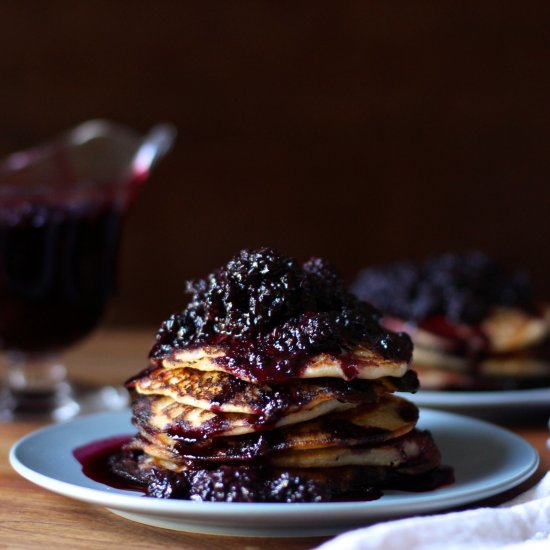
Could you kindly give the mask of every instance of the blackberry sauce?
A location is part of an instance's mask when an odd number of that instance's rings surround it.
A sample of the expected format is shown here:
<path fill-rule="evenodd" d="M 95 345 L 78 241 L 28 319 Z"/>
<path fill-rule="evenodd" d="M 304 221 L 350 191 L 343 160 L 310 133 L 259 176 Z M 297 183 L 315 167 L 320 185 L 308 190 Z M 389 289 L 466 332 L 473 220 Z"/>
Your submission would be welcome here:
<path fill-rule="evenodd" d="M 116 258 L 122 213 L 118 209 L 90 200 L 80 200 L 75 204 L 55 205 L 46 203 L 12 202 L 3 201 L 0 207 L 0 343 L 2 348 L 14 351 L 35 352 L 53 351 L 68 346 L 87 334 L 98 322 L 114 290 Z"/>
<path fill-rule="evenodd" d="M 112 472 L 109 462 L 111 457 L 116 453 L 127 443 L 132 439 L 132 436 L 123 435 L 95 441 L 77 448 L 73 450 L 73 455 L 81 465 L 83 474 L 93 480 L 113 488 L 130 490 L 143 491 L 142 487 L 132 484 L 126 479 Z"/>
<path fill-rule="evenodd" d="M 221 348 L 226 356 L 215 359 L 238 377 L 242 375 L 256 383 L 277 381 L 282 382 L 298 377 L 307 360 L 314 355 L 325 352 L 344 355 L 359 344 L 374 350 L 386 358 L 410 362 L 413 345 L 406 334 L 389 332 L 379 324 L 380 314 L 373 306 L 359 300 L 345 289 L 342 279 L 324 259 L 313 258 L 301 265 L 269 248 L 255 250 L 243 250 L 225 265 L 205 278 L 189 282 L 186 291 L 192 296 L 188 306 L 182 311 L 174 314 L 162 324 L 150 355 L 152 360 L 159 361 L 180 349 L 190 349 L 208 345 Z M 344 361 L 347 375 L 350 379 L 357 375 L 352 360 Z"/>
<path fill-rule="evenodd" d="M 90 443 L 73 451 L 75 456 L 83 466 L 83 473 L 90 479 L 114 488 L 132 490 L 155 498 L 182 499 L 217 502 L 311 502 L 375 500 L 383 496 L 383 489 L 390 489 L 417 492 L 431 491 L 454 483 L 454 468 L 443 465 L 426 472 L 412 475 L 380 467 L 336 467 L 328 469 L 275 469 L 263 464 L 243 464 L 196 467 L 180 473 L 154 468 L 142 469 L 139 465 L 142 453 L 125 449 L 124 444 L 129 438 L 122 436 Z"/>
<path fill-rule="evenodd" d="M 499 306 L 517 307 L 530 312 L 536 312 L 531 282 L 527 274 L 521 271 L 512 272 L 507 270 L 495 260 L 480 252 L 474 251 L 461 254 L 444 254 L 430 258 L 420 263 L 400 262 L 381 267 L 368 268 L 359 273 L 352 287 L 352 292 L 360 299 L 370 302 L 386 314 L 395 317 L 420 323 L 431 318 L 443 317 L 452 324 L 466 324 L 475 325 L 484 319 L 492 307 Z"/>

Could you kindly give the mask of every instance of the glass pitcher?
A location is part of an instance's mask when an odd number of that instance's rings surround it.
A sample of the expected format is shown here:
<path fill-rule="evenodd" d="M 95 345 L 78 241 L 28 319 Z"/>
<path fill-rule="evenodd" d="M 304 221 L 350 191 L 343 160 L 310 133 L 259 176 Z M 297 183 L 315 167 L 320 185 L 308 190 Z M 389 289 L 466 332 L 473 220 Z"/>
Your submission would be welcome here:
<path fill-rule="evenodd" d="M 117 253 L 124 216 L 156 163 L 171 149 L 176 132 L 171 125 L 159 125 L 143 136 L 123 126 L 98 119 L 82 124 L 44 145 L 12 155 L 0 163 L 0 345 L 6 360 L 4 388 L 0 395 L 0 419 L 34 417 L 61 420 L 72 417 L 82 410 L 84 396 L 77 396 L 66 379 L 66 371 L 59 352 L 83 338 L 98 324 L 115 289 Z M 95 402 L 94 408 L 118 406 L 120 402 L 112 397 L 104 403 Z"/>

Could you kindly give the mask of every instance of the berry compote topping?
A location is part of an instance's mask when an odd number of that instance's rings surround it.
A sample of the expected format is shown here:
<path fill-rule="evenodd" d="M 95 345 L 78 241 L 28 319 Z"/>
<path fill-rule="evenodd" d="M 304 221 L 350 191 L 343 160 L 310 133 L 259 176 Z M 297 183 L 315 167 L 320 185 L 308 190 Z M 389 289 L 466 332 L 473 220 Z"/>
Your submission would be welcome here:
<path fill-rule="evenodd" d="M 510 272 L 493 259 L 478 251 L 473 251 L 461 254 L 444 254 L 432 257 L 421 263 L 400 262 L 381 267 L 368 268 L 360 272 L 352 288 L 352 292 L 359 298 L 370 302 L 386 314 L 402 319 L 420 322 L 435 316 L 443 316 L 451 323 L 477 324 L 484 319 L 492 308 L 496 306 L 516 307 L 531 312 L 535 311 L 532 288 L 529 276 L 524 272 Z"/>
<path fill-rule="evenodd" d="M 410 361 L 412 350 L 410 338 L 406 334 L 389 332 L 379 324 L 380 315 L 378 311 L 346 290 L 341 278 L 325 260 L 314 257 L 302 265 L 270 248 L 262 248 L 255 250 L 243 250 L 225 265 L 205 278 L 188 283 L 187 291 L 191 296 L 190 302 L 184 310 L 173 315 L 162 324 L 150 356 L 154 360 L 159 360 L 179 349 L 212 345 L 222 349 L 226 355 L 215 359 L 235 374 L 244 373 L 255 382 L 284 381 L 298 377 L 307 360 L 312 356 L 324 352 L 329 352 L 344 355 L 360 344 L 375 350 L 385 358 Z"/>

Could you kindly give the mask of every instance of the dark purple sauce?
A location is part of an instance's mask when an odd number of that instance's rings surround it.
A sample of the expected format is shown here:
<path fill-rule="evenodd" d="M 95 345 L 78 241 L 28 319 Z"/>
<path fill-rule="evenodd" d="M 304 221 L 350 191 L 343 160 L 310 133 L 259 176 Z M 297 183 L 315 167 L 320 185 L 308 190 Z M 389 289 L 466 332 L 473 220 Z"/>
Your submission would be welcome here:
<path fill-rule="evenodd" d="M 34 352 L 52 351 L 71 345 L 87 334 L 99 322 L 107 302 L 114 292 L 116 260 L 122 213 L 102 202 L 84 199 L 71 204 L 57 205 L 45 203 L 9 202 L 5 200 L 0 204 L 0 347 L 13 351 Z"/>
<path fill-rule="evenodd" d="M 438 469 L 432 472 L 431 479 L 430 483 L 426 483 L 423 489 L 418 490 L 429 491 L 435 490 L 439 488 L 448 486 L 454 484 L 456 480 L 455 475 L 455 470 L 453 466 L 445 465 L 441 465 Z M 412 488 L 411 491 L 415 491 Z"/>
<path fill-rule="evenodd" d="M 402 480 L 392 489 L 410 492 L 429 492 L 455 483 L 454 469 L 452 466 L 442 465 L 432 471 L 424 474 L 412 476 L 406 481 Z"/>
<path fill-rule="evenodd" d="M 430 472 L 412 477 L 407 480 L 405 476 L 401 477 L 398 482 L 395 482 L 393 488 L 391 482 L 386 489 L 417 493 L 429 492 L 454 484 L 455 480 L 454 471 L 454 467 L 443 465 Z M 382 497 L 384 492 L 379 489 L 372 488 L 372 494 L 355 493 L 351 493 L 335 498 L 333 502 L 359 502 L 369 500 L 375 500 Z"/>
<path fill-rule="evenodd" d="M 82 471 L 88 478 L 113 488 L 137 491 L 144 493 L 143 488 L 133 484 L 129 481 L 113 473 L 109 465 L 109 461 L 110 457 L 119 452 L 123 446 L 131 440 L 132 436 L 124 435 L 112 437 L 107 439 L 97 440 L 80 447 L 73 450 L 73 455 L 82 466 Z"/>

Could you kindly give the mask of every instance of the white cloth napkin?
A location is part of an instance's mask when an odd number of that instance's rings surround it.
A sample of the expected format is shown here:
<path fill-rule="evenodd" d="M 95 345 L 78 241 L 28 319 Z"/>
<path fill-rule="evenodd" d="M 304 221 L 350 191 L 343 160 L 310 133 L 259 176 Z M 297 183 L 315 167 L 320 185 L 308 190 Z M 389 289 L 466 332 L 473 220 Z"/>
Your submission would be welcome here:
<path fill-rule="evenodd" d="M 320 546 L 318 550 L 485 550 L 493 549 L 506 550 L 550 550 L 550 471 L 535 487 L 497 508 L 483 508 L 431 516 L 417 517 L 382 523 L 348 532 L 341 535 Z"/>

